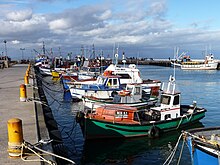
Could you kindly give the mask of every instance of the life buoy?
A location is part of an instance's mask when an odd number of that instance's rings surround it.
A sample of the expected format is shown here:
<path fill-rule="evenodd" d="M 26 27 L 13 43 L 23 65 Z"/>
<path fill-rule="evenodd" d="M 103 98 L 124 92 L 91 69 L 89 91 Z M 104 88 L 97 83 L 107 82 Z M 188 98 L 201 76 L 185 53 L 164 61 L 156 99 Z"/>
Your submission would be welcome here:
<path fill-rule="evenodd" d="M 158 127 L 154 126 L 153 126 L 149 129 L 148 134 L 149 138 L 156 138 L 160 136 L 160 129 Z"/>
<path fill-rule="evenodd" d="M 119 93 L 120 96 L 129 96 L 131 92 L 128 90 L 121 90 Z"/>

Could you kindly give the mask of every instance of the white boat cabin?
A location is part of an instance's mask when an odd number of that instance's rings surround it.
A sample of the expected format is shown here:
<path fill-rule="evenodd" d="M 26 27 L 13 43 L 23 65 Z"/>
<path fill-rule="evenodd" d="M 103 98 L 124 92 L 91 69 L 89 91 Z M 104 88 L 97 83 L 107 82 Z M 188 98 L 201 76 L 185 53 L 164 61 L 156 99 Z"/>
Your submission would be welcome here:
<path fill-rule="evenodd" d="M 129 67 L 123 67 L 117 66 L 113 64 L 112 64 L 104 71 L 103 75 L 116 75 L 120 76 L 121 82 L 121 84 L 134 83 L 142 83 L 143 81 L 140 76 L 140 72 L 139 69 L 137 69 L 135 64 L 130 64 Z"/>
<path fill-rule="evenodd" d="M 103 85 L 104 87 L 111 88 L 120 88 L 121 83 L 120 82 L 120 77 L 118 76 L 99 76 L 96 81 L 97 85 Z"/>
<path fill-rule="evenodd" d="M 127 103 L 131 103 L 139 101 L 142 99 L 148 100 L 150 97 L 150 93 L 148 94 L 143 91 L 142 86 L 141 84 L 134 83 L 132 84 L 128 84 L 126 85 L 126 89 L 121 91 L 122 92 L 119 92 L 120 97 L 121 95 L 121 102 Z"/>
<path fill-rule="evenodd" d="M 151 110 L 156 111 L 160 113 L 160 120 L 166 120 L 175 118 L 180 117 L 181 113 L 180 112 L 180 102 L 181 98 L 180 96 L 180 92 L 175 91 L 175 81 L 173 77 L 170 77 L 168 85 L 166 91 L 165 89 L 161 95 L 160 102 L 160 106 L 151 108 Z"/>

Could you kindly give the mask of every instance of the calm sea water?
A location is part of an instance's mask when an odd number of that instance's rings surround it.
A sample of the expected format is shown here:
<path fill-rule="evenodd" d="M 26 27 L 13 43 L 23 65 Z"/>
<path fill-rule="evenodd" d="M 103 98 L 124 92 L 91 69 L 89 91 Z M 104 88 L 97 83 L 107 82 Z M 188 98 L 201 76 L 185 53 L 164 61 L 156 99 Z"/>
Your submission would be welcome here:
<path fill-rule="evenodd" d="M 49 104 L 57 121 L 60 131 L 61 131 L 64 143 L 68 150 L 70 159 L 74 160 L 78 164 L 90 164 L 94 165 L 101 164 L 117 164 L 122 165 L 126 164 L 133 165 L 139 164 L 144 165 L 158 164 L 157 165 L 163 164 L 171 152 L 176 143 L 181 131 L 171 132 L 163 135 L 157 139 L 150 139 L 146 137 L 128 139 L 126 140 L 103 140 L 90 141 L 88 142 L 84 141 L 79 125 L 75 121 L 75 116 L 76 112 L 83 108 L 82 102 L 72 102 L 69 92 L 63 92 L 62 86 L 59 82 L 51 80 L 51 78 L 47 76 L 44 80 L 45 89 Z M 181 93 L 182 104 L 192 104 L 193 101 L 197 101 L 198 106 L 204 107 L 208 110 L 205 118 L 200 121 L 202 122 L 188 128 L 206 126 L 204 127 L 220 125 L 219 121 L 220 113 L 218 106 L 220 103 L 219 93 L 220 87 L 220 71 L 185 71 L 176 68 L 175 73 L 177 88 Z M 169 78 L 169 75 L 174 74 L 174 69 L 169 67 L 151 66 L 145 65 L 147 66 L 138 66 L 144 79 L 157 79 L 163 82 L 167 82 Z M 187 146 L 184 145 L 180 163 L 186 165 L 191 164 L 190 157 Z M 182 141 L 180 141 L 176 154 L 171 164 L 176 164 L 179 158 L 180 150 L 181 152 Z"/>

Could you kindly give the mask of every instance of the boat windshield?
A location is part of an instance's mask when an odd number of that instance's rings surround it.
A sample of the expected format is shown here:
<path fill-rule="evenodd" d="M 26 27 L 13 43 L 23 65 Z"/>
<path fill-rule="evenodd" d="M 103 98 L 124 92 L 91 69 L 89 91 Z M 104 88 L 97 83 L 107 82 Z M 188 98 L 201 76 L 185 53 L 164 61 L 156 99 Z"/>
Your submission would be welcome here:
<path fill-rule="evenodd" d="M 135 87 L 135 93 L 133 94 L 137 95 L 141 94 L 141 88 L 139 87 Z"/>
<path fill-rule="evenodd" d="M 131 87 L 128 87 L 125 89 L 129 91 L 132 92 L 133 88 Z"/>
<path fill-rule="evenodd" d="M 99 72 L 100 71 L 99 68 L 90 68 L 90 72 Z"/>
<path fill-rule="evenodd" d="M 171 97 L 170 96 L 162 95 L 161 98 L 161 103 L 164 104 L 169 105 L 170 103 Z"/>
<path fill-rule="evenodd" d="M 106 79 L 102 77 L 98 77 L 97 80 L 97 84 L 104 84 L 105 80 Z"/>

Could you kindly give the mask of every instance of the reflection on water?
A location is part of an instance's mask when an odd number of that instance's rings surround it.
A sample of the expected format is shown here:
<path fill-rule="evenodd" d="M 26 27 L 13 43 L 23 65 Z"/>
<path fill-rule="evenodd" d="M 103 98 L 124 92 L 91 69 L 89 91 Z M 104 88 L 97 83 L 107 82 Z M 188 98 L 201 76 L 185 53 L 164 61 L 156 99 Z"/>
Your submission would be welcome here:
<path fill-rule="evenodd" d="M 147 137 L 134 138 L 124 139 L 110 139 L 96 140 L 86 141 L 84 145 L 82 164 L 92 163 L 97 164 L 108 164 L 112 163 L 127 164 L 153 164 L 151 163 L 159 164 L 163 164 L 169 155 L 171 151 L 175 145 L 181 133 L 180 131 L 173 131 L 163 135 L 159 138 L 155 139 L 151 139 Z M 189 155 L 183 157 L 182 162 L 188 161 Z M 200 123 L 197 123 L 194 127 L 200 127 L 204 126 Z M 176 156 L 180 155 L 178 152 Z"/>
<path fill-rule="evenodd" d="M 69 92 L 63 92 L 62 84 L 57 81 L 52 81 L 50 77 L 45 77 L 44 80 L 45 89 L 49 104 L 57 121 L 60 130 L 62 134 L 63 140 L 65 145 L 68 149 L 70 158 L 78 164 L 154 164 L 163 164 L 171 152 L 172 147 L 174 147 L 181 132 L 181 131 L 170 132 L 157 139 L 150 139 L 146 137 L 126 139 L 116 139 L 84 141 L 80 127 L 75 121 L 75 115 L 78 110 L 83 108 L 82 102 L 72 102 L 72 100 Z M 220 103 L 220 99 L 218 91 L 220 90 L 219 80 L 220 76 L 220 71 L 183 71 L 179 69 L 175 69 L 176 79 L 176 83 L 178 88 L 182 93 L 181 99 L 183 104 L 191 104 L 193 100 L 197 100 L 197 105 L 204 107 L 208 110 L 205 117 L 200 121 L 206 126 L 215 126 L 218 121 L 220 114 L 218 107 Z M 140 69 L 143 77 L 146 79 L 158 79 L 165 83 L 168 79 L 170 74 L 174 73 L 172 68 L 167 67 L 149 66 L 142 66 Z M 183 155 L 181 159 L 181 163 L 186 165 L 191 164 L 189 153 L 187 147 L 185 146 L 183 151 Z M 181 149 L 181 145 L 179 145 L 173 164 L 177 162 L 179 153 Z M 204 126 L 200 123 L 199 123 L 193 127 L 199 127 Z"/>

